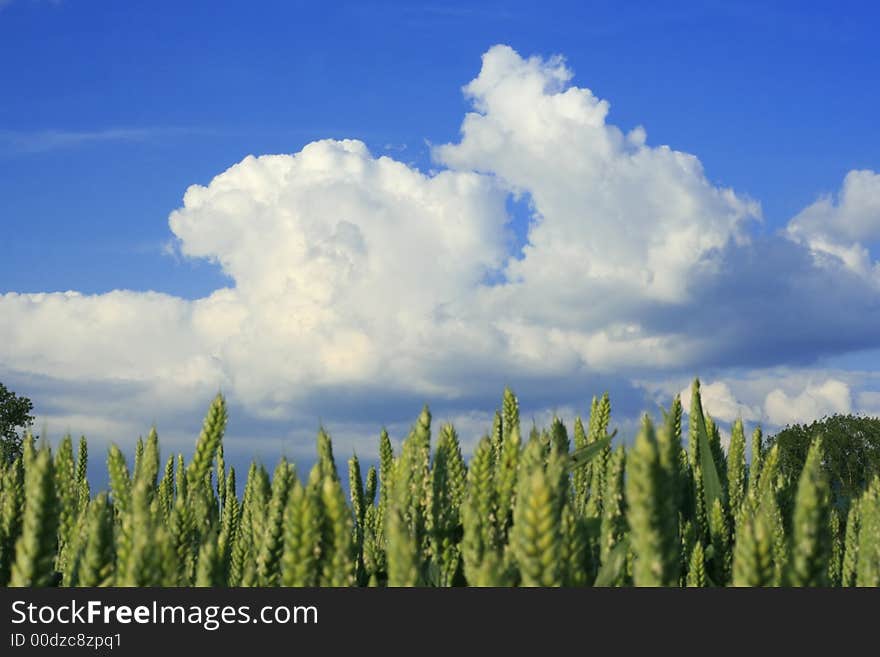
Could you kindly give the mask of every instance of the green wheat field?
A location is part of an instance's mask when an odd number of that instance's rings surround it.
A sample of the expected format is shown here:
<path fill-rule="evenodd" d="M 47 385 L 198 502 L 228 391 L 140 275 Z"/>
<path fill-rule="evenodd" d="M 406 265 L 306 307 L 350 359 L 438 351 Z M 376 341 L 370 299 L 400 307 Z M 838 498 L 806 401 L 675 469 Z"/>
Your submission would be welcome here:
<path fill-rule="evenodd" d="M 81 438 L 76 456 L 69 436 L 54 449 L 27 438 L 22 456 L 0 468 L 0 585 L 15 586 L 681 586 L 880 586 L 880 477 L 843 514 L 834 506 L 822 468 L 822 440 L 813 443 L 798 482 L 783 480 L 777 447 L 766 448 L 759 428 L 751 437 L 751 462 L 746 461 L 746 439 L 741 421 L 734 424 L 729 448 L 725 453 L 716 424 L 702 410 L 698 381 L 691 390 L 687 450 L 682 443 L 682 405 L 678 396 L 657 422 L 645 417 L 632 448 L 617 444 L 608 432 L 611 410 L 608 395 L 593 400 L 588 421 L 575 420 L 571 439 L 562 421 L 522 437 L 516 396 L 507 388 L 492 431 L 479 442 L 469 463 L 465 462 L 455 429 L 447 424 L 433 432 L 429 409 L 423 409 L 397 454 L 384 430 L 379 439 L 380 466 L 362 473 L 357 457 L 348 460 L 347 487 L 337 469 L 329 434 L 318 432 L 316 465 L 304 474 L 282 458 L 272 472 L 253 462 L 239 494 L 239 475 L 224 463 L 222 442 L 228 413 L 222 395 L 213 400 L 191 458 L 172 457 L 161 467 L 157 432 L 137 442 L 132 470 L 118 447 L 112 445 L 106 458 L 111 490 L 93 494 L 86 479 L 87 443 Z"/>

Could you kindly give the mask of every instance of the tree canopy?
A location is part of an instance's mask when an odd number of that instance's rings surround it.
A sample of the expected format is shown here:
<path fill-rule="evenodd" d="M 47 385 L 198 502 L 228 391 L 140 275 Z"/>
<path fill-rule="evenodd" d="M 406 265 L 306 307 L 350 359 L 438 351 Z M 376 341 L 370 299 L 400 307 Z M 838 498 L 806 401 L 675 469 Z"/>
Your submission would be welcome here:
<path fill-rule="evenodd" d="M 30 399 L 18 395 L 7 389 L 5 385 L 0 382 L 0 462 L 13 459 L 20 453 L 22 444 L 22 437 L 18 430 L 25 429 L 31 425 L 34 419 L 32 415 L 33 405 Z"/>
<path fill-rule="evenodd" d="M 848 507 L 849 500 L 859 495 L 875 475 L 880 474 L 880 418 L 836 414 L 806 425 L 798 424 L 786 427 L 770 440 L 779 445 L 781 473 L 790 481 L 796 481 L 804 467 L 810 446 L 816 437 L 822 436 L 825 456 L 823 466 L 832 488 L 835 504 L 842 508 Z"/>

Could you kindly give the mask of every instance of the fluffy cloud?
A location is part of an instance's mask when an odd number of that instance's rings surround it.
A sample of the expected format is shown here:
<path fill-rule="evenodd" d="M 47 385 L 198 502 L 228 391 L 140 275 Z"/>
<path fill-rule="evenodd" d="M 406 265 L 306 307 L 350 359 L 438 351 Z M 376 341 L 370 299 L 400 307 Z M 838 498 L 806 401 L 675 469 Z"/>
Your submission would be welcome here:
<path fill-rule="evenodd" d="M 776 425 L 782 425 L 807 422 L 837 413 L 849 413 L 852 409 L 851 388 L 844 382 L 833 379 L 829 379 L 820 384 L 808 384 L 800 394 L 790 396 L 780 389 L 773 390 L 767 395 L 764 406 L 766 416 L 770 422 Z"/>
<path fill-rule="evenodd" d="M 511 383 L 542 418 L 557 403 L 569 413 L 594 393 L 611 388 L 617 414 L 635 417 L 645 404 L 644 390 L 630 381 L 647 373 L 659 378 L 714 367 L 808 363 L 818 355 L 876 345 L 880 313 L 876 290 L 851 268 L 817 266 L 803 235 L 822 235 L 843 244 L 868 242 L 876 237 L 867 200 L 874 178 L 848 177 L 838 204 L 803 212 L 789 225 L 792 238 L 756 238 L 748 229 L 761 215 L 757 203 L 708 181 L 696 156 L 648 144 L 643 128 L 626 134 L 608 122 L 609 103 L 571 82 L 572 73 L 561 59 L 523 58 L 506 46 L 495 46 L 484 55 L 480 73 L 464 90 L 474 109 L 463 120 L 460 141 L 433 150 L 442 171 L 428 175 L 389 157 L 374 157 L 360 141 L 317 141 L 292 154 L 248 157 L 203 186 L 191 186 L 169 220 L 176 249 L 185 256 L 216 261 L 233 284 L 194 301 L 152 292 L 117 291 L 102 295 L 10 293 L 0 296 L 0 369 L 21 381 L 37 381 L 53 402 L 46 415 L 65 423 L 91 413 L 106 420 L 92 424 L 99 432 L 201 409 L 218 387 L 258 422 L 292 418 L 338 422 L 346 442 L 364 434 L 363 420 L 390 415 L 389 422 L 413 415 L 424 400 L 471 427 L 487 419 L 474 410 L 492 408 L 504 383 Z M 809 415 L 844 405 L 839 381 L 802 392 L 770 389 L 765 399 L 742 401 L 721 376 L 703 388 L 706 408 L 721 420 L 758 419 L 762 402 L 766 417 L 785 422 L 787 408 Z M 512 194 L 530 198 L 532 215 L 522 253 L 508 251 L 506 200 Z M 273 439 L 255 437 L 254 444 L 273 444 Z"/>
<path fill-rule="evenodd" d="M 846 176 L 836 199 L 829 195 L 825 195 L 802 211 L 789 222 L 786 231 L 790 238 L 809 247 L 821 262 L 829 257 L 837 259 L 850 269 L 864 276 L 873 277 L 880 285 L 880 263 L 873 260 L 868 245 L 880 241 L 880 175 L 870 170 L 852 170 Z"/>
<path fill-rule="evenodd" d="M 429 177 L 389 157 L 373 157 L 361 141 L 312 142 L 296 154 L 249 157 L 203 186 L 192 186 L 168 221 L 182 255 L 216 261 L 235 284 L 192 302 L 152 293 L 119 291 L 106 295 L 5 295 L 0 330 L 5 338 L 0 359 L 7 368 L 70 380 L 85 378 L 139 381 L 157 388 L 222 387 L 262 416 L 283 417 L 299 402 L 347 388 L 388 395 L 410 393 L 456 397 L 482 393 L 490 376 L 540 379 L 583 376 L 587 371 L 674 365 L 683 359 L 689 346 L 676 335 L 651 333 L 637 321 L 644 303 L 683 302 L 689 271 L 710 261 L 714 250 L 742 236 L 741 225 L 757 212 L 756 206 L 706 182 L 697 158 L 665 148 L 648 148 L 641 130 L 626 136 L 605 121 L 609 104 L 568 83 L 572 73 L 558 60 L 523 59 L 508 47 L 495 47 L 485 54 L 481 74 L 465 89 L 479 111 L 465 118 L 462 143 L 438 148 L 436 157 L 450 168 Z M 521 261 L 507 252 L 505 198 L 511 190 L 530 193 L 536 217 Z M 488 272 L 504 270 L 508 283 L 492 287 L 482 283 Z"/>
<path fill-rule="evenodd" d="M 440 355 L 479 363 L 486 346 L 477 326 L 461 320 L 469 307 L 466 296 L 490 269 L 498 267 L 504 253 L 504 195 L 485 178 L 471 173 L 443 172 L 429 178 L 387 157 L 374 158 L 358 141 L 323 141 L 310 144 L 295 155 L 249 157 L 215 178 L 207 187 L 193 186 L 185 194 L 183 207 L 172 213 L 169 222 L 184 255 L 216 260 L 236 285 L 191 302 L 159 294 L 118 291 L 103 295 L 54 294 L 2 296 L 0 362 L 12 369 L 68 379 L 95 378 L 161 382 L 177 387 L 200 382 L 230 389 L 238 398 L 264 414 L 283 414 L 285 406 L 320 388 L 361 384 L 389 390 L 401 387 L 428 393 L 443 391 L 425 367 Z"/>
<path fill-rule="evenodd" d="M 0 296 L 0 362 L 6 368 L 70 381 L 85 380 L 153 381 L 165 379 L 183 385 L 203 380 L 216 373 L 216 365 L 207 358 L 193 329 L 193 307 L 189 302 L 163 294 L 148 292 L 114 291 L 103 295 L 84 295 L 74 292 L 43 294 L 22 294 L 10 293 Z"/>
<path fill-rule="evenodd" d="M 447 171 L 429 177 L 387 157 L 373 158 L 363 143 L 355 141 L 323 141 L 310 144 L 296 155 L 250 157 L 215 178 L 207 187 L 193 186 L 186 193 L 183 207 L 171 214 L 170 225 L 185 255 L 214 259 L 235 282 L 235 288 L 222 290 L 195 304 L 192 320 L 237 392 L 250 403 L 270 402 L 281 406 L 312 388 L 373 383 L 389 389 L 405 384 L 411 390 L 440 393 L 442 389 L 425 366 L 439 354 L 480 360 L 479 351 L 487 346 L 473 322 L 463 322 L 470 310 L 469 293 L 489 271 L 500 266 L 504 252 L 504 196 L 485 176 Z"/>
<path fill-rule="evenodd" d="M 697 157 L 667 148 L 646 146 L 646 132 L 640 127 L 627 134 L 606 121 L 610 105 L 587 89 L 569 85 L 572 74 L 561 59 L 523 58 L 508 46 L 495 46 L 484 55 L 481 73 L 463 89 L 475 108 L 463 121 L 461 142 L 435 148 L 435 158 L 453 169 L 484 171 L 496 176 L 510 191 L 529 193 L 535 214 L 521 258 L 511 257 L 506 266 L 507 278 L 529 292 L 529 301 L 553 317 L 572 317 L 572 308 L 560 308 L 567 300 L 580 299 L 589 307 L 613 289 L 616 300 L 678 302 L 686 299 L 688 274 L 731 240 L 745 240 L 744 225 L 761 213 L 756 203 L 708 183 Z"/>
<path fill-rule="evenodd" d="M 711 383 L 701 383 L 700 389 L 701 395 L 701 400 L 704 411 L 716 419 L 728 423 L 740 419 L 747 421 L 756 421 L 761 419 L 760 411 L 737 400 L 728 384 L 722 381 L 716 381 Z M 679 393 L 683 403 L 683 410 L 685 414 L 689 414 L 689 402 L 691 394 L 691 386 L 687 386 Z"/>

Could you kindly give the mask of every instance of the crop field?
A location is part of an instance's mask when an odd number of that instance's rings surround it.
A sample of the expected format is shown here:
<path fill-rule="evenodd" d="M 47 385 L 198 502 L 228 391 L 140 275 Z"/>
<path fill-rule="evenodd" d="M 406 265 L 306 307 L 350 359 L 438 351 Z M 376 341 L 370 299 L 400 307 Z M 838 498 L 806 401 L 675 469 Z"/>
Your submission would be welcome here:
<path fill-rule="evenodd" d="M 304 474 L 282 458 L 272 472 L 254 462 L 244 478 L 224 463 L 223 438 L 228 413 L 221 395 L 212 402 L 190 459 L 174 455 L 161 465 L 157 432 L 137 442 L 132 468 L 116 445 L 106 455 L 111 490 L 93 494 L 86 478 L 88 443 L 64 438 L 55 449 L 26 439 L 21 457 L 0 467 L 0 586 L 689 586 L 880 586 L 880 477 L 844 510 L 832 504 L 829 484 L 822 471 L 823 445 L 815 440 L 797 482 L 786 481 L 780 470 L 778 447 L 766 448 L 759 428 L 747 439 L 741 421 L 733 424 L 729 449 L 723 450 L 719 428 L 702 409 L 698 382 L 693 386 L 685 450 L 682 435 L 682 403 L 677 397 L 661 419 L 645 419 L 631 448 L 609 435 L 611 408 L 608 396 L 593 399 L 588 419 L 575 421 L 571 431 L 558 419 L 545 429 L 521 433 L 517 398 L 507 389 L 490 434 L 482 438 L 467 464 L 453 426 L 434 427 L 426 406 L 395 455 L 388 433 L 379 436 L 380 465 L 363 472 L 356 456 L 348 460 L 348 472 L 338 472 L 329 434 L 318 432 L 316 465 Z M 746 440 L 751 440 L 751 460 L 746 459 Z"/>

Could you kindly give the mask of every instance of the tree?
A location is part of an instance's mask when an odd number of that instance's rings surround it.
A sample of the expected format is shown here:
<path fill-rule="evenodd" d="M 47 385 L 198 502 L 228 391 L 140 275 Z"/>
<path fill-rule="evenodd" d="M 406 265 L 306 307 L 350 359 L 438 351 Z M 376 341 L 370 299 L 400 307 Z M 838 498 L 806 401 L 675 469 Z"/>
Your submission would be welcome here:
<path fill-rule="evenodd" d="M 22 437 L 19 433 L 18 429 L 26 429 L 33 423 L 34 417 L 30 414 L 33 409 L 33 405 L 30 399 L 18 396 L 0 383 L 0 462 L 11 461 L 22 451 Z"/>
<path fill-rule="evenodd" d="M 860 495 L 874 476 L 880 474 L 880 418 L 836 414 L 805 425 L 795 425 L 786 427 L 769 440 L 779 446 L 780 469 L 787 482 L 797 482 L 804 466 L 810 446 L 816 436 L 822 436 L 825 455 L 823 466 L 831 485 L 834 503 L 842 510 L 848 508 L 850 500 Z"/>

